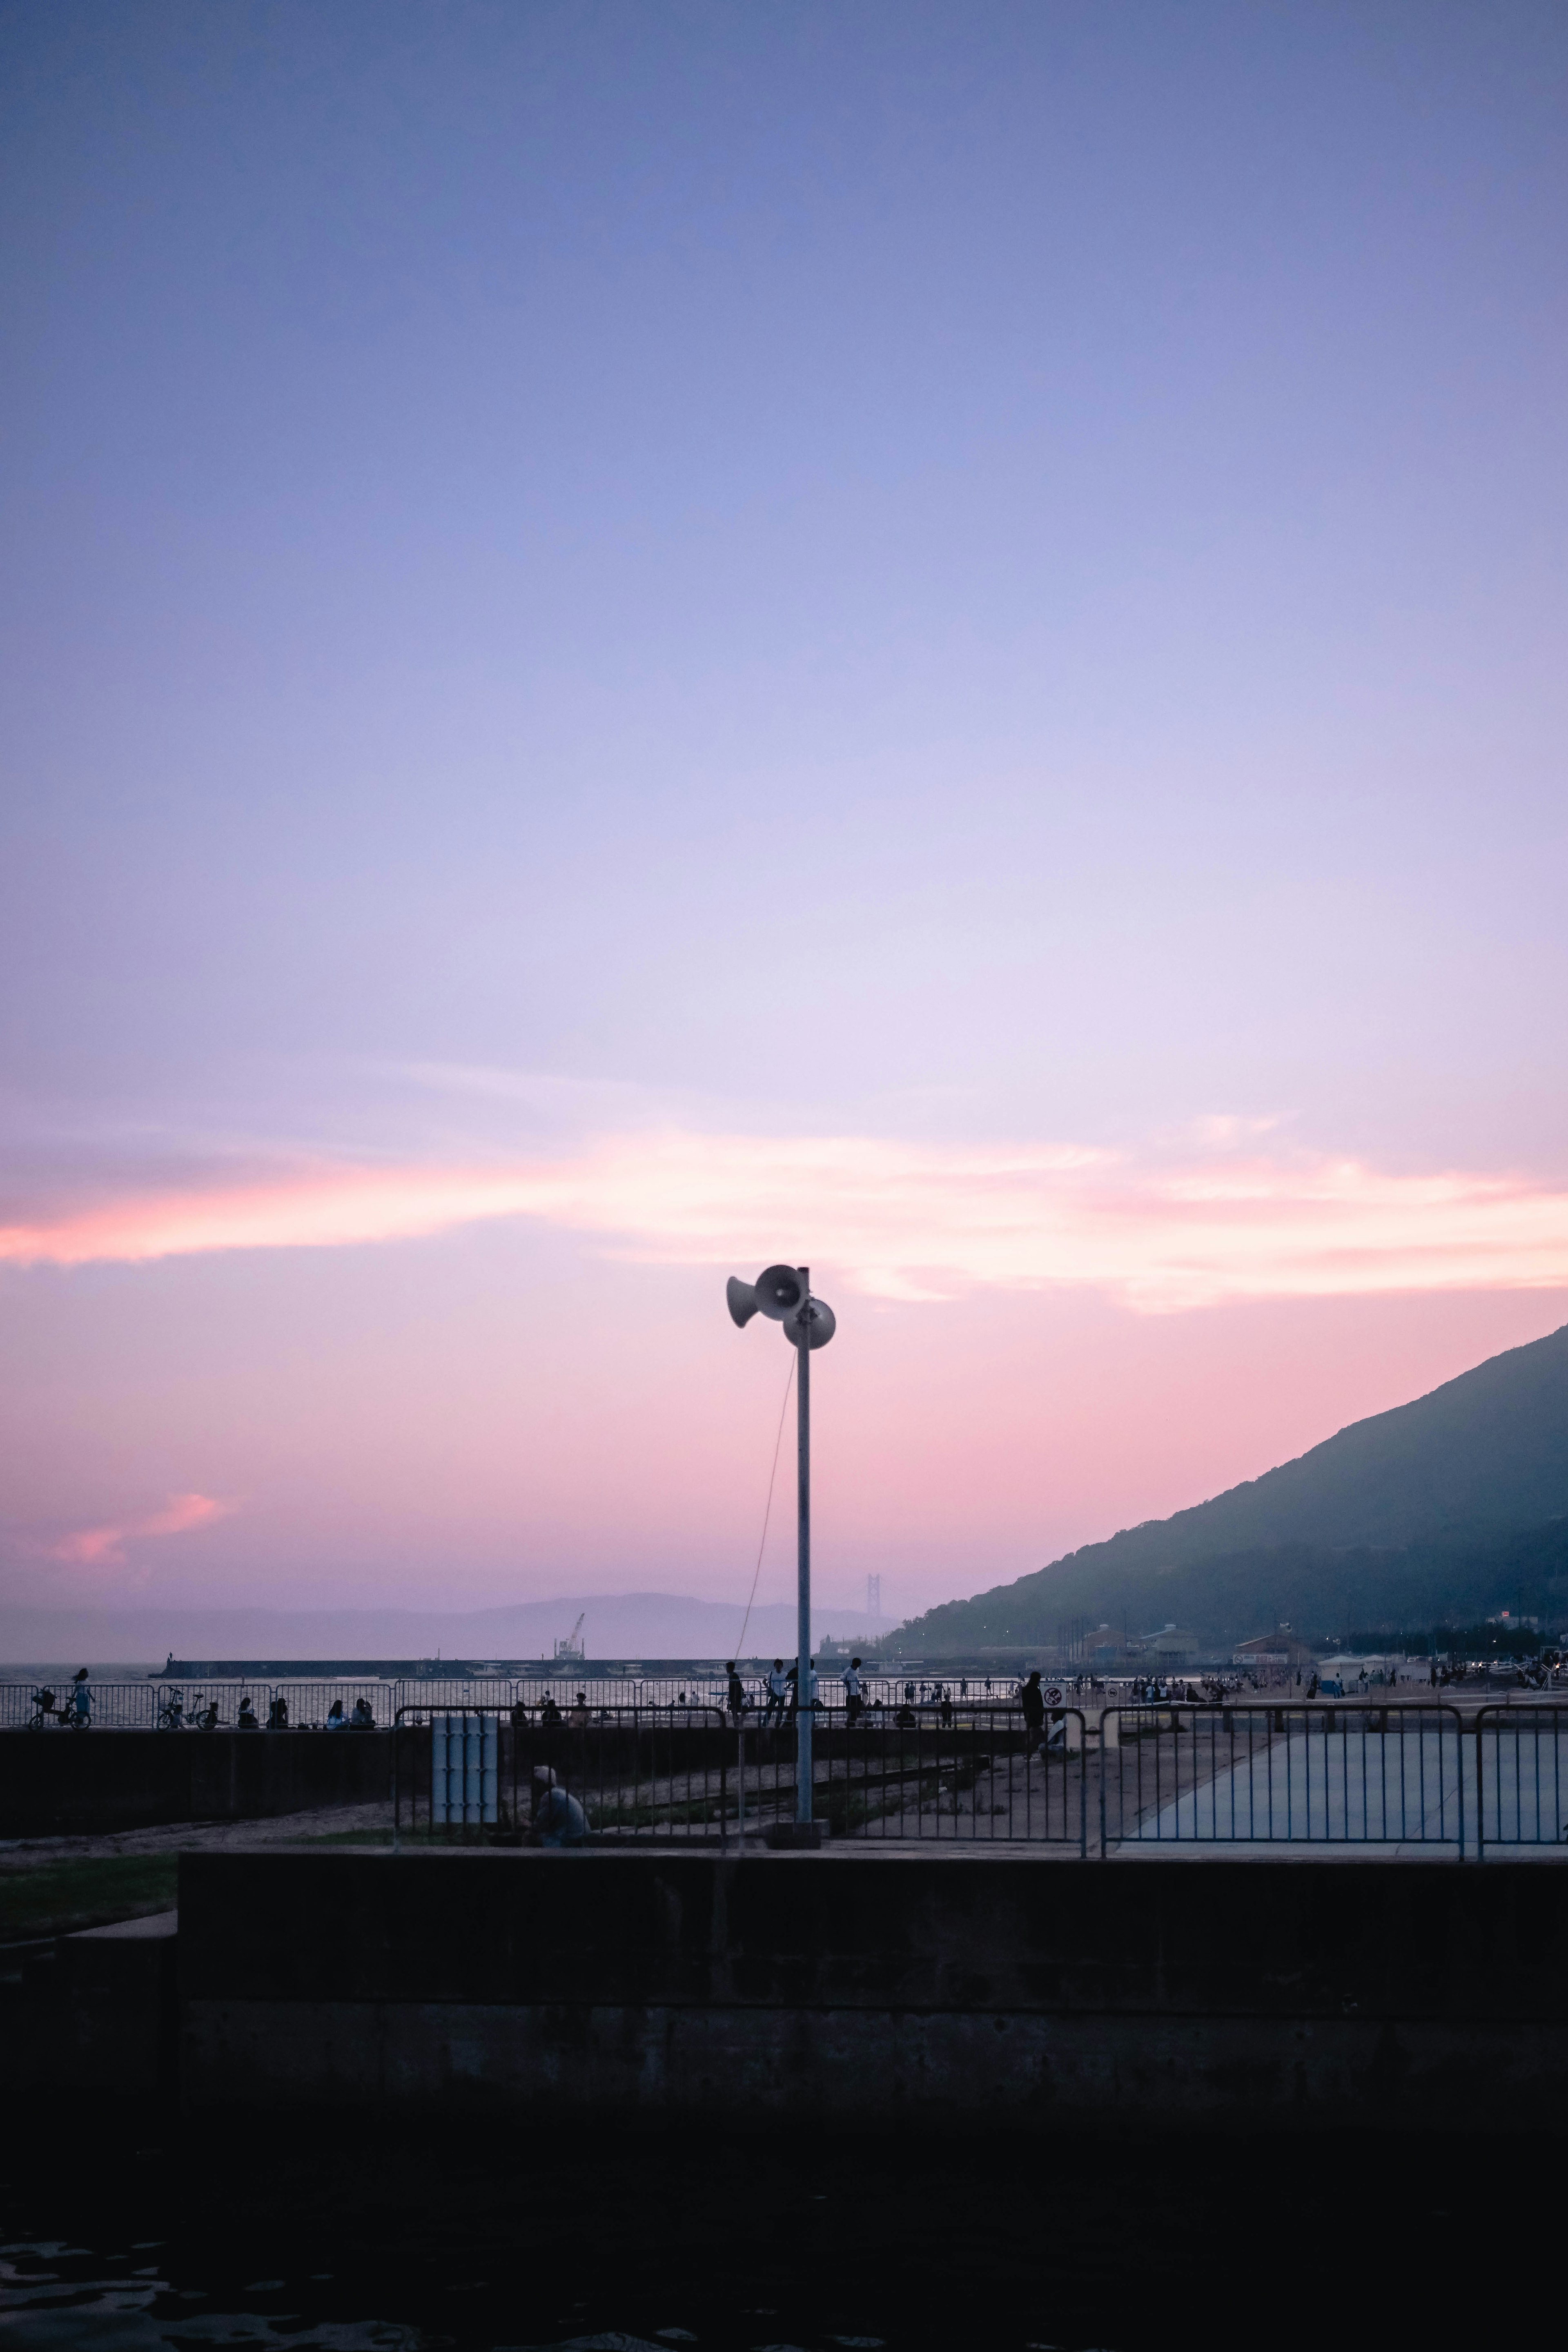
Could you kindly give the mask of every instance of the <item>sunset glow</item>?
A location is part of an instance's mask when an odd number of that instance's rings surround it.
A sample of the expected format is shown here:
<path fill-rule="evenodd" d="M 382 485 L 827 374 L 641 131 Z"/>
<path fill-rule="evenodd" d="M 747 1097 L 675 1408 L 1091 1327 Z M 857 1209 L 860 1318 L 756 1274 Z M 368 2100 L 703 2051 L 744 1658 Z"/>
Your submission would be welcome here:
<path fill-rule="evenodd" d="M 57 1222 L 0 1229 L 0 1256 L 18 1265 L 150 1260 L 217 1251 L 383 1245 L 495 1219 L 523 1218 L 603 1238 L 608 1246 L 674 1263 L 748 1263 L 789 1231 L 804 1232 L 857 1289 L 888 1298 L 952 1297 L 973 1287 L 1095 1287 L 1139 1312 L 1171 1312 L 1228 1301 L 1447 1289 L 1540 1287 L 1568 1283 L 1568 1194 L 1499 1175 L 1389 1175 L 1348 1160 L 1258 1156 L 1167 1164 L 1072 1147 L 943 1151 L 855 1138 L 777 1140 L 668 1133 L 608 1139 L 578 1160 L 510 1170 L 322 1168 L 243 1186 L 114 1200 Z"/>
<path fill-rule="evenodd" d="M 1563 414 L 1568 11 L 1215 7 L 774 8 L 108 8 L 33 0 L 0 14 L 5 426 L 0 455 L 0 1612 L 122 1591 L 214 1610 L 452 1605 L 657 1589 L 729 1600 L 751 1586 L 789 1359 L 724 1315 L 724 1277 L 805 1261 L 839 1320 L 816 1392 L 821 1590 L 904 1615 L 1194 1503 L 1568 1322 L 1568 827 Z M 778 1507 L 758 1598 L 788 1592 L 788 1510 Z"/>

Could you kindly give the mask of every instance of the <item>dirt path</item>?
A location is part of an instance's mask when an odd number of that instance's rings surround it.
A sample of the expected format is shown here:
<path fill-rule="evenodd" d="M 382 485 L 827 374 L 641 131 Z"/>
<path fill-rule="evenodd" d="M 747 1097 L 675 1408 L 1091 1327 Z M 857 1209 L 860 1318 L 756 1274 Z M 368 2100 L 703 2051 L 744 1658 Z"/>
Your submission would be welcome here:
<path fill-rule="evenodd" d="M 105 1834 L 53 1837 L 0 1842 L 0 1874 L 14 1874 L 70 1863 L 124 1857 L 173 1854 L 182 1851 L 248 1851 L 311 1838 L 389 1829 L 393 1820 L 389 1799 L 331 1807 L 266 1819 L 234 1822 L 178 1823 Z"/>

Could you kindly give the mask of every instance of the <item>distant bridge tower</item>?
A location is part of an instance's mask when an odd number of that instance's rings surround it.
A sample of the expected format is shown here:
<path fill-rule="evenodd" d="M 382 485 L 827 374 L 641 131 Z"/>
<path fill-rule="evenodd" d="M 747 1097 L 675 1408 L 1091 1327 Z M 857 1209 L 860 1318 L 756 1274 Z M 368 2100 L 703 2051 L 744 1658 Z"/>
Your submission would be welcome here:
<path fill-rule="evenodd" d="M 880 1578 L 879 1574 L 868 1574 L 866 1581 L 866 1606 L 868 1616 L 872 1621 L 879 1621 L 881 1614 L 881 1597 Z"/>

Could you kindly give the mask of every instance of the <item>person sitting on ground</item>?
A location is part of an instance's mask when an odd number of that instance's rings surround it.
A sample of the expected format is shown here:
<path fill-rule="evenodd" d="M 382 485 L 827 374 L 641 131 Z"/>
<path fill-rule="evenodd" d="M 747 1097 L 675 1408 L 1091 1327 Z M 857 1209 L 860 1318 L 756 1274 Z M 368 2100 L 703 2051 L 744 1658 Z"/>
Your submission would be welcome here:
<path fill-rule="evenodd" d="M 919 1727 L 917 1717 L 912 1707 L 907 1703 L 900 1706 L 894 1717 L 895 1727 L 902 1730 L 915 1729 Z"/>
<path fill-rule="evenodd" d="M 588 1727 L 590 1719 L 585 1693 L 580 1690 L 577 1694 L 575 1703 L 566 1718 L 571 1728 L 584 1729 Z"/>
<path fill-rule="evenodd" d="M 271 1731 L 286 1730 L 289 1727 L 289 1708 L 286 1697 L 281 1695 L 273 1696 L 269 1704 L 267 1728 Z"/>
<path fill-rule="evenodd" d="M 207 1706 L 195 1719 L 195 1728 L 214 1733 L 218 1727 L 218 1706 L 216 1698 L 210 1700 Z"/>
<path fill-rule="evenodd" d="M 333 1700 L 328 1710 L 325 1727 L 329 1732 L 344 1730 L 348 1727 L 344 1714 L 342 1698 L 339 1697 Z"/>
<path fill-rule="evenodd" d="M 350 1729 L 356 1731 L 365 1731 L 374 1730 L 375 1727 L 374 1710 L 367 1697 L 362 1695 L 355 1702 L 350 1722 Z"/>
<path fill-rule="evenodd" d="M 510 1725 L 514 1731 L 526 1728 L 530 1722 L 530 1711 L 526 1703 L 519 1698 L 511 1706 L 510 1717 Z"/>
<path fill-rule="evenodd" d="M 584 1845 L 587 1835 L 587 1821 L 580 1802 L 558 1784 L 554 1772 L 546 1767 L 537 1767 L 532 1775 L 534 1800 L 530 1842 L 546 1848 Z"/>
<path fill-rule="evenodd" d="M 552 1727 L 560 1726 L 563 1720 L 552 1696 L 547 1695 L 541 1711 L 540 1719 L 542 1726 Z"/>
<path fill-rule="evenodd" d="M 236 1727 L 238 1731 L 258 1731 L 260 1727 L 249 1694 L 243 1694 L 240 1702 Z"/>

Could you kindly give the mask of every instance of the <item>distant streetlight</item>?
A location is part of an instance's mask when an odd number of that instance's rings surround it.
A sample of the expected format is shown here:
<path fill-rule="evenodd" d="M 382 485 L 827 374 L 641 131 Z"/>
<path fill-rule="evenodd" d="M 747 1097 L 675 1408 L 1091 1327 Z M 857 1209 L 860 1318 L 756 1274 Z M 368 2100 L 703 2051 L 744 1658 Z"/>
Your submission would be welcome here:
<path fill-rule="evenodd" d="M 731 1276 L 727 1285 L 727 1305 L 733 1322 L 741 1328 L 758 1312 L 782 1324 L 785 1337 L 797 1349 L 797 1508 L 796 1818 L 788 1843 L 816 1845 L 821 1838 L 814 1821 L 813 1723 L 811 1709 L 810 1465 L 809 1356 L 812 1350 L 829 1343 L 837 1324 L 831 1307 L 811 1296 L 808 1268 L 777 1265 L 766 1268 L 752 1285 Z"/>

